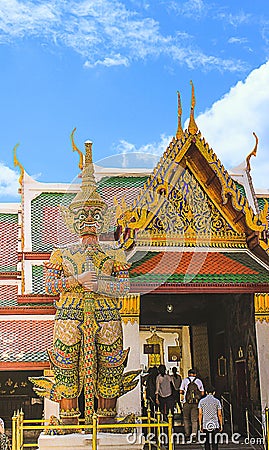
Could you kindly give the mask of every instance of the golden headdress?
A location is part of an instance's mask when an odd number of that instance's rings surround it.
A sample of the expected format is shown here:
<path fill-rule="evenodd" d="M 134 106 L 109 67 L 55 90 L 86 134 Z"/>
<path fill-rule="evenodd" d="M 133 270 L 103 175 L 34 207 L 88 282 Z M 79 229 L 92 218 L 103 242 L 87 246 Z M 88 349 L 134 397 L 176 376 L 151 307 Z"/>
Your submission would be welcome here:
<path fill-rule="evenodd" d="M 81 207 L 85 205 L 96 206 L 103 208 L 107 207 L 106 203 L 103 200 L 100 195 L 97 191 L 97 186 L 96 181 L 94 175 L 94 168 L 92 160 L 92 141 L 85 141 L 85 159 L 81 176 L 82 180 L 80 191 L 76 195 L 70 204 L 68 209 L 72 210 L 76 208 Z"/>
<path fill-rule="evenodd" d="M 100 195 L 97 190 L 97 184 L 94 175 L 94 166 L 92 160 L 92 141 L 85 141 L 85 157 L 82 153 L 75 145 L 73 137 L 75 129 L 74 129 L 71 135 L 72 146 L 80 154 L 80 160 L 79 167 L 81 168 L 83 163 L 80 188 L 68 207 L 62 205 L 60 208 L 64 221 L 71 232 L 78 234 L 78 232 L 75 226 L 75 222 L 76 210 L 88 206 L 98 207 L 103 210 L 104 221 L 101 232 L 105 232 L 109 228 L 110 212 L 108 207 Z"/>

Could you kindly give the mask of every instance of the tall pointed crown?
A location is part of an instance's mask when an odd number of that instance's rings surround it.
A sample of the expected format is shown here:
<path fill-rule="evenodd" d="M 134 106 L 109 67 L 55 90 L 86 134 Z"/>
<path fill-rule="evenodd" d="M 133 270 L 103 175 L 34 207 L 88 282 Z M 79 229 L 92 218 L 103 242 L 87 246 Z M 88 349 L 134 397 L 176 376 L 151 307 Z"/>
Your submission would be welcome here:
<path fill-rule="evenodd" d="M 102 208 L 108 207 L 102 199 L 100 195 L 97 191 L 97 186 L 96 181 L 94 175 L 94 166 L 92 160 L 92 141 L 85 141 L 85 156 L 82 173 L 81 175 L 82 181 L 80 188 L 80 190 L 76 195 L 70 204 L 69 209 L 73 209 L 87 205 L 90 206 L 98 206 Z"/>

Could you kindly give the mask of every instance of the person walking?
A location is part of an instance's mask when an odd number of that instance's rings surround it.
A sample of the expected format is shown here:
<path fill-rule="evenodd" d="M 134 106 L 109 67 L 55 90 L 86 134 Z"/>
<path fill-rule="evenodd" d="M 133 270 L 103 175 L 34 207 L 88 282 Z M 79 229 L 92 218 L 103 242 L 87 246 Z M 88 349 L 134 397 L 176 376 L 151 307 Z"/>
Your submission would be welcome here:
<path fill-rule="evenodd" d="M 148 375 L 146 378 L 145 382 L 146 398 L 152 414 L 153 414 L 155 409 L 156 403 L 155 399 L 156 385 L 156 379 L 158 375 L 158 369 L 155 365 L 154 367 L 150 367 L 148 371 Z"/>
<path fill-rule="evenodd" d="M 179 375 L 177 371 L 177 367 L 172 367 L 172 392 L 174 397 L 174 401 L 175 407 L 177 404 L 180 409 L 180 387 L 182 380 L 181 376 Z"/>
<path fill-rule="evenodd" d="M 6 434 L 5 433 L 5 429 L 4 422 L 2 418 L 0 418 L 0 450 L 11 450 L 10 442 Z"/>
<path fill-rule="evenodd" d="M 169 412 L 173 413 L 174 407 L 174 400 L 171 383 L 172 383 L 172 377 L 166 373 L 166 369 L 165 365 L 160 365 L 158 369 L 159 370 L 159 374 L 156 379 L 156 403 L 160 408 L 160 410 L 164 417 L 164 420 L 167 420 L 167 416 Z"/>
<path fill-rule="evenodd" d="M 218 450 L 218 446 L 217 433 L 222 431 L 223 427 L 223 423 L 222 408 L 220 401 L 215 397 L 215 388 L 209 385 L 206 390 L 206 397 L 202 398 L 199 402 L 198 406 L 199 428 L 201 433 L 205 433 L 205 450 Z"/>
<path fill-rule="evenodd" d="M 191 436 L 191 441 L 195 442 L 197 438 L 198 424 L 198 404 L 201 398 L 204 394 L 204 389 L 202 381 L 196 376 L 196 369 L 189 369 L 188 373 L 188 377 L 183 379 L 180 388 L 180 393 L 183 397 L 182 401 L 183 405 L 183 419 L 184 425 L 185 435 L 188 440 Z"/>

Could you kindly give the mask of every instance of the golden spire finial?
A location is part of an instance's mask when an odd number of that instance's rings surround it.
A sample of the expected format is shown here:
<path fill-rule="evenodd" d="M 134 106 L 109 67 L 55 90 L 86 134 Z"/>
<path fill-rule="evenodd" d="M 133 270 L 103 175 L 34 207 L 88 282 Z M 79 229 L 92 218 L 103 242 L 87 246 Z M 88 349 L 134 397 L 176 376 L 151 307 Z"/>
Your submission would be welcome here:
<path fill-rule="evenodd" d="M 20 186 L 22 186 L 24 171 L 24 169 L 21 163 L 18 161 L 17 156 L 17 149 L 19 145 L 19 143 L 18 143 L 14 146 L 13 151 L 13 159 L 15 168 L 17 166 L 18 166 L 20 170 L 20 176 L 18 181 L 19 181 Z"/>
<path fill-rule="evenodd" d="M 85 164 L 91 164 L 93 163 L 92 156 L 92 142 L 88 140 L 84 142 L 85 146 L 85 154 L 86 152 L 85 159 Z"/>
<path fill-rule="evenodd" d="M 191 80 L 190 83 L 192 87 L 192 91 L 191 106 L 190 117 L 188 129 L 189 133 L 194 134 L 195 134 L 198 132 L 198 128 L 194 118 L 194 110 L 196 102 L 195 98 L 194 87 L 193 83 Z"/>
<path fill-rule="evenodd" d="M 250 172 L 251 168 L 250 164 L 250 160 L 251 156 L 255 156 L 256 157 L 258 145 L 258 141 L 259 141 L 257 136 L 255 132 L 253 132 L 253 136 L 255 137 L 255 145 L 253 149 L 246 158 L 246 165 L 247 165 L 246 167 L 249 172 Z"/>
<path fill-rule="evenodd" d="M 76 127 L 71 134 L 72 147 L 74 151 L 78 151 L 80 155 L 80 164 L 82 159 L 84 162 L 82 169 L 81 179 L 82 179 L 79 192 L 76 195 L 71 202 L 69 206 L 71 209 L 85 204 L 92 205 L 97 205 L 103 207 L 107 207 L 97 190 L 97 186 L 94 174 L 94 165 L 92 161 L 92 141 L 85 141 L 85 153 L 86 151 L 85 159 L 82 152 L 78 149 L 74 143 L 73 136 Z"/>
<path fill-rule="evenodd" d="M 78 165 L 80 170 L 82 171 L 83 169 L 84 163 L 83 165 L 84 157 L 83 153 L 79 150 L 74 141 L 74 134 L 76 130 L 76 127 L 75 127 L 72 132 L 70 138 L 71 136 L 72 150 L 78 152 L 79 156 L 79 163 Z"/>
<path fill-rule="evenodd" d="M 177 139 L 181 139 L 183 135 L 183 131 L 181 122 L 182 112 L 181 102 L 180 93 L 181 92 L 177 91 L 178 101 L 178 125 L 177 129 L 176 136 Z"/>

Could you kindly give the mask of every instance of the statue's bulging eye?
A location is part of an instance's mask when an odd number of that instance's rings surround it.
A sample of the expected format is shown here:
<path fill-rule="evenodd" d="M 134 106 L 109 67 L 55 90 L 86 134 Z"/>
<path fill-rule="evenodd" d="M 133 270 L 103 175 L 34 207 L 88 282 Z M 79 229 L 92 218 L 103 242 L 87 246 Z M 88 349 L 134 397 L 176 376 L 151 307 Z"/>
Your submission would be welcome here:
<path fill-rule="evenodd" d="M 79 220 L 81 221 L 86 219 L 87 217 L 86 213 L 85 212 L 81 212 L 79 215 Z"/>
<path fill-rule="evenodd" d="M 98 221 L 99 220 L 101 219 L 101 215 L 99 213 L 95 213 L 94 215 L 94 219 Z"/>

